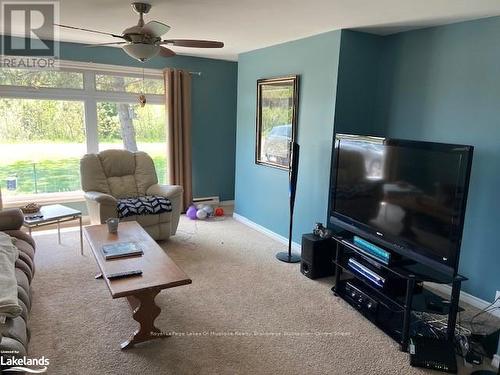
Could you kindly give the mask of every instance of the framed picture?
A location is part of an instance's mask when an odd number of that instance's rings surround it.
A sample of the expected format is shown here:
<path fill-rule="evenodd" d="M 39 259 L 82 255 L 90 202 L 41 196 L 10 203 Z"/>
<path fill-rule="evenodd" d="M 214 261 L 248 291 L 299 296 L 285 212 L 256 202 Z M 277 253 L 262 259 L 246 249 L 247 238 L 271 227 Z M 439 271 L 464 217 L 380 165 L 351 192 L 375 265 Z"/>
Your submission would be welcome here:
<path fill-rule="evenodd" d="M 257 100 L 256 123 L 256 144 L 255 157 L 256 164 L 265 165 L 288 170 L 289 166 L 290 149 L 289 144 L 295 140 L 297 130 L 298 86 L 299 75 L 267 79 L 261 79 L 257 81 Z"/>

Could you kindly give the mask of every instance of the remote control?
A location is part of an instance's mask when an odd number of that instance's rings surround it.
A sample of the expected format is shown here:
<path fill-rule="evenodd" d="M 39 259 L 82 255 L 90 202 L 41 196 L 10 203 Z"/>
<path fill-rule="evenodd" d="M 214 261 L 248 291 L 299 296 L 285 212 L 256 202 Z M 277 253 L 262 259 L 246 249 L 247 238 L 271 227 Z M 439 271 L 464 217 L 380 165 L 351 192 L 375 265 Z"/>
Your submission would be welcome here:
<path fill-rule="evenodd" d="M 114 279 L 123 278 L 133 276 L 137 276 L 142 275 L 142 270 L 131 270 L 133 271 L 128 271 L 113 273 L 106 276 L 109 280 Z"/>

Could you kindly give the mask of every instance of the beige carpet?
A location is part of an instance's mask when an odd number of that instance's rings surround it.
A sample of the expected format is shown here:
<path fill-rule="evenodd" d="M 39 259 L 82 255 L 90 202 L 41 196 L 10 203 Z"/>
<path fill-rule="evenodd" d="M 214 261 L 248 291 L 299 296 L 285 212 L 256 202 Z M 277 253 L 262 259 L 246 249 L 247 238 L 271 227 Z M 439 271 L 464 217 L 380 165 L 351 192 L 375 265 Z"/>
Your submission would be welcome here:
<path fill-rule="evenodd" d="M 86 244 L 84 258 L 79 255 L 78 232 L 72 231 L 63 233 L 63 245 L 57 245 L 56 234 L 37 234 L 37 271 L 33 284 L 34 303 L 32 307 L 30 356 L 44 356 L 50 359 L 49 374 L 330 374 L 401 374 L 424 373 L 409 366 L 408 355 L 399 351 L 397 345 L 344 302 L 330 294 L 332 279 L 310 280 L 300 274 L 298 264 L 291 265 L 278 262 L 274 257 L 276 250 L 284 248 L 279 243 L 229 218 L 220 221 L 194 222 L 182 217 L 178 234 L 163 245 L 164 249 L 193 280 L 193 284 L 164 291 L 155 299 L 163 311 L 156 322 L 159 329 L 180 335 L 143 344 L 124 353 L 119 346 L 136 327 L 125 299 L 112 300 L 103 280 L 94 280 L 97 266 Z"/>

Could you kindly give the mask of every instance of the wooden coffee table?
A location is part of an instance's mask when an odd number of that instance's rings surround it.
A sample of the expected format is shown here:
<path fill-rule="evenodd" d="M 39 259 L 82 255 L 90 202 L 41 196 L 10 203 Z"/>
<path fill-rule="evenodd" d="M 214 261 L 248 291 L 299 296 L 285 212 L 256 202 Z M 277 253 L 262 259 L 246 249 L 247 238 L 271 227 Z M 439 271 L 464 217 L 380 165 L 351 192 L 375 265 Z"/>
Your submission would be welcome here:
<path fill-rule="evenodd" d="M 153 323 L 162 310 L 155 303 L 154 299 L 162 289 L 171 288 L 192 283 L 191 279 L 172 261 L 164 251 L 145 231 L 136 221 L 119 223 L 118 234 L 109 234 L 106 225 L 97 225 L 85 227 L 84 232 L 113 299 L 126 297 L 132 310 L 134 319 L 139 323 L 140 327 L 131 335 L 130 339 L 121 344 L 121 349 L 127 349 L 138 343 L 161 337 L 166 337 Z M 139 244 L 144 252 L 143 256 L 129 257 L 110 260 L 105 260 L 101 250 L 103 245 L 118 242 L 135 242 Z M 112 273 L 142 269 L 143 275 L 113 280 L 108 280 L 106 276 Z"/>

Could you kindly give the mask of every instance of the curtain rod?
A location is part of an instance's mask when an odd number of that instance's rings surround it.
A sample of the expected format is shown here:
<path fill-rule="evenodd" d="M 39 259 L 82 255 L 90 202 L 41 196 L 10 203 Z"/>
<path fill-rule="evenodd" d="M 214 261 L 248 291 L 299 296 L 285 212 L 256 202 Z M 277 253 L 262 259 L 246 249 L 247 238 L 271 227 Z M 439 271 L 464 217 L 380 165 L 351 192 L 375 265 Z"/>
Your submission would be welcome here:
<path fill-rule="evenodd" d="M 199 76 L 203 75 L 201 74 L 203 73 L 199 71 L 197 72 L 190 71 L 189 74 Z"/>

